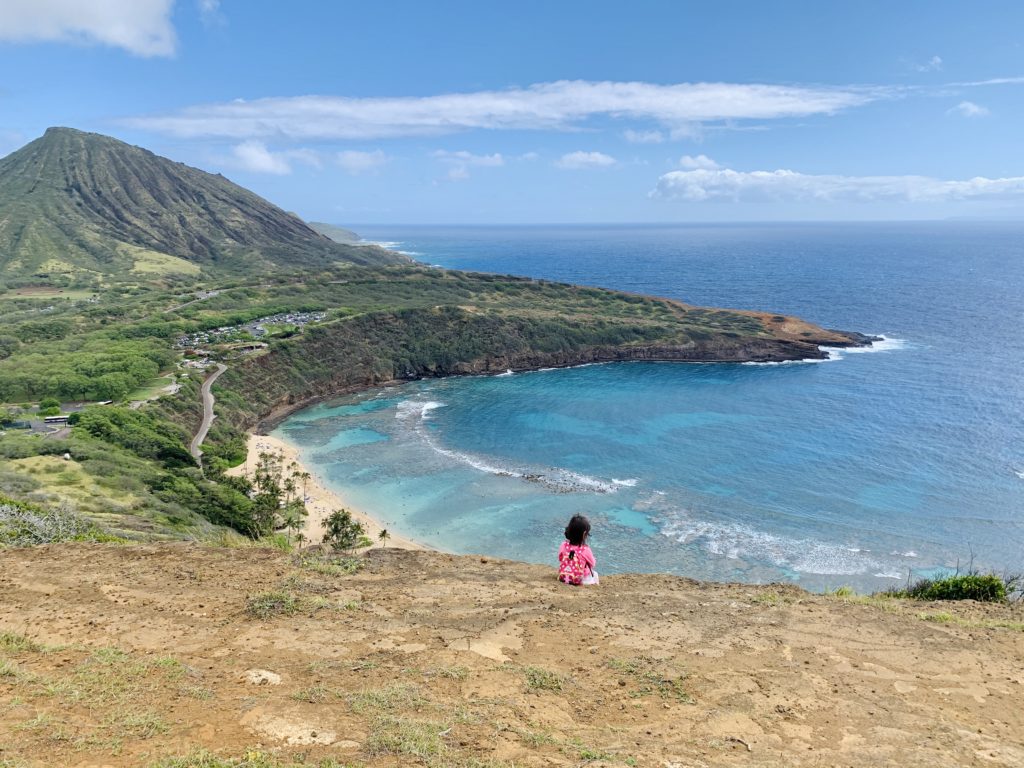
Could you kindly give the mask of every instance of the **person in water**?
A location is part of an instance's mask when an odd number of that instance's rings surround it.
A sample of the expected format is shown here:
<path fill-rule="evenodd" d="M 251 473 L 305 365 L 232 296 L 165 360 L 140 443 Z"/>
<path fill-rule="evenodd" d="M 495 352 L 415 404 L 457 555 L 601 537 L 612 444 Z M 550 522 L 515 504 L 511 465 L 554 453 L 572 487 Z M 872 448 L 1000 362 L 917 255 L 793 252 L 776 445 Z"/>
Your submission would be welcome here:
<path fill-rule="evenodd" d="M 562 544 L 558 554 L 559 566 L 559 580 L 566 584 L 579 585 L 595 585 L 600 582 L 596 569 L 596 558 L 587 543 L 591 528 L 590 522 L 585 516 L 578 514 L 572 517 L 564 532 L 565 540 Z"/>

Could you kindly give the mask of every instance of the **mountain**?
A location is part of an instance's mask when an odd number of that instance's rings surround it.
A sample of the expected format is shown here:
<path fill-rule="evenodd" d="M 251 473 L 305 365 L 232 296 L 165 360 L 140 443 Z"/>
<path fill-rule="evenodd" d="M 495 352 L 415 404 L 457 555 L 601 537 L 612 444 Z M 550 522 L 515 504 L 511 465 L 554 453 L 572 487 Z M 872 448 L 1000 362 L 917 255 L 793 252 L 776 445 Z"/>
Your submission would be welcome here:
<path fill-rule="evenodd" d="M 362 242 L 361 236 L 357 233 L 351 230 L 327 223 L 319 222 L 308 222 L 308 226 L 317 232 L 339 243 L 346 244 L 357 244 Z"/>
<path fill-rule="evenodd" d="M 172 274 L 196 274 L 199 270 L 232 272 L 284 267 L 324 265 L 340 261 L 362 264 L 401 263 L 406 258 L 379 248 L 344 246 L 318 233 L 298 218 L 223 177 L 163 158 L 147 150 L 104 136 L 68 128 L 49 128 L 42 137 L 0 160 L 0 274 L 6 279 L 58 280 Z"/>

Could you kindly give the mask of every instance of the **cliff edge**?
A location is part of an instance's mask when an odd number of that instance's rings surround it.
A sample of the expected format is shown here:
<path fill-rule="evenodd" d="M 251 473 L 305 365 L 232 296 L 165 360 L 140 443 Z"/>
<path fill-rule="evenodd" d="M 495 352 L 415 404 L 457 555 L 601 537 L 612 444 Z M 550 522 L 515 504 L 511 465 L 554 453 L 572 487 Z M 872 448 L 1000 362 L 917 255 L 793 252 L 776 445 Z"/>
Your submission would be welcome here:
<path fill-rule="evenodd" d="M 484 766 L 973 765 L 1024 765 L 1024 617 L 1019 606 L 943 605 L 812 595 L 791 587 L 705 584 L 667 576 L 615 575 L 593 590 L 558 585 L 552 568 L 438 553 L 375 549 L 356 562 L 338 563 L 307 555 L 304 561 L 272 550 L 211 548 L 185 544 L 127 546 L 78 544 L 0 551 L 0 764 L 21 766 L 376 765 Z M 243 762 L 216 762 L 203 751 Z"/>

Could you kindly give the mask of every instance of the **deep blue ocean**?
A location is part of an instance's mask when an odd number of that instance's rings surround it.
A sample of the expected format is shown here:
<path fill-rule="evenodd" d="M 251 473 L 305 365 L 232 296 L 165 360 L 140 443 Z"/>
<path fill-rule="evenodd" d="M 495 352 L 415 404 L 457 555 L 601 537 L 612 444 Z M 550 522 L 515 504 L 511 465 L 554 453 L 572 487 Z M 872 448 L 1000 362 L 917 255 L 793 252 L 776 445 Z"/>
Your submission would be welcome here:
<path fill-rule="evenodd" d="M 389 527 L 442 549 L 551 563 L 572 512 L 589 514 L 600 571 L 670 572 L 702 579 L 754 582 L 791 581 L 815 590 L 844 585 L 874 590 L 958 564 L 1011 571 L 1024 569 L 1024 223 L 942 223 L 560 227 L 363 227 L 360 234 L 442 267 L 523 275 L 671 297 L 700 305 L 756 309 L 800 316 L 825 326 L 885 336 L 877 351 L 836 353 L 829 362 L 777 365 L 625 363 L 491 377 L 462 377 L 375 390 L 310 408 L 289 418 L 277 432 L 300 447 L 306 461 L 356 505 L 382 519 Z"/>

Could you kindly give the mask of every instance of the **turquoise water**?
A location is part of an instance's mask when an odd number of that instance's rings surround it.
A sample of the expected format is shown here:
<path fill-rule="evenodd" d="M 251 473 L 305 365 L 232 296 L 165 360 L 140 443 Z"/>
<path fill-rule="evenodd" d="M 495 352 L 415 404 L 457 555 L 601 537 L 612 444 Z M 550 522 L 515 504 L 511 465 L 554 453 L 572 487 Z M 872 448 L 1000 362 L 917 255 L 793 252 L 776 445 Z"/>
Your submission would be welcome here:
<path fill-rule="evenodd" d="M 871 352 L 844 351 L 821 363 L 754 365 L 627 363 L 497 376 L 426 381 L 369 392 L 307 409 L 284 422 L 278 434 L 298 444 L 316 472 L 394 529 L 444 549 L 550 563 L 569 515 L 584 510 L 594 522 L 594 547 L 602 571 L 667 571 L 698 578 L 755 582 L 790 580 L 816 590 L 846 583 L 869 590 L 971 559 L 980 567 L 1017 569 L 1024 560 L 1024 395 L 1019 368 L 1024 353 L 1024 226 L 918 224 L 715 227 L 386 229 L 365 232 L 369 238 L 399 243 L 425 261 L 451 267 L 523 274 L 670 296 L 701 304 L 746 307 L 795 314 L 829 326 L 885 335 L 887 340 Z"/>

